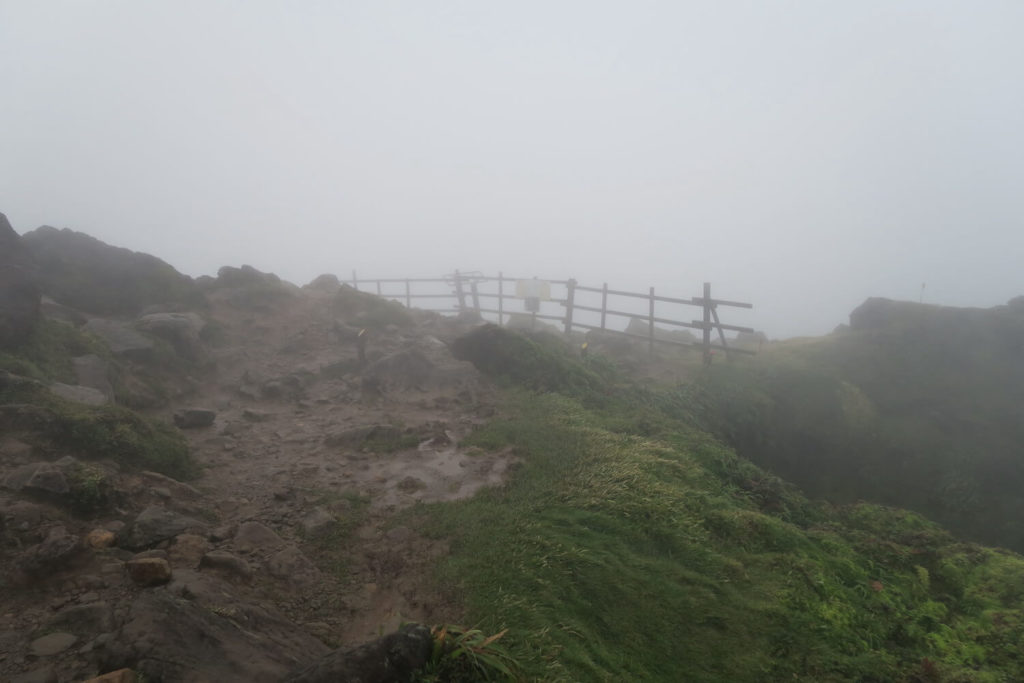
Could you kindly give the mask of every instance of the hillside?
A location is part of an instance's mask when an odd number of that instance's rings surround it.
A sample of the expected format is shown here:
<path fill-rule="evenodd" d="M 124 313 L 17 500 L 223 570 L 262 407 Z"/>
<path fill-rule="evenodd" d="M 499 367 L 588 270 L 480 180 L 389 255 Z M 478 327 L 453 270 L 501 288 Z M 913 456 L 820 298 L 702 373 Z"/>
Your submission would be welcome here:
<path fill-rule="evenodd" d="M 502 680 L 563 681 L 1007 681 L 1024 679 L 1024 558 L 959 539 L 916 513 L 837 496 L 833 502 L 814 500 L 746 458 L 760 459 L 781 474 L 782 458 L 805 432 L 827 444 L 828 425 L 781 402 L 783 396 L 822 408 L 839 385 L 845 438 L 870 439 L 879 414 L 913 402 L 909 384 L 901 399 L 881 383 L 893 370 L 838 380 L 837 372 L 873 367 L 854 353 L 866 339 L 885 349 L 889 322 L 823 340 L 779 346 L 748 363 L 716 364 L 706 372 L 671 355 L 651 359 L 625 345 L 581 357 L 555 334 L 522 334 L 406 308 L 344 287 L 327 275 L 302 288 L 248 267 L 222 269 L 217 278 L 181 279 L 163 262 L 91 242 L 81 264 L 72 248 L 59 268 L 83 274 L 97 261 L 164 287 L 139 288 L 143 298 L 109 309 L 100 304 L 108 283 L 69 296 L 52 262 L 37 257 L 44 306 L 28 337 L 0 352 L 0 602 L 0 679 L 76 681 L 124 667 L 154 681 Z M 655 375 L 691 378 L 680 385 L 636 381 Z M 770 439 L 754 442 L 771 418 L 780 421 Z"/>
<path fill-rule="evenodd" d="M 727 440 L 742 455 L 792 481 L 813 496 L 840 503 L 864 499 L 913 509 L 973 540 L 1024 550 L 1024 530 L 1017 521 L 1024 515 L 1024 462 L 1020 449 L 1024 436 L 1024 304 L 1019 298 L 993 309 L 963 309 L 871 299 L 852 313 L 850 326 L 824 338 L 788 341 L 766 347 L 757 359 L 713 367 L 690 392 L 705 408 L 702 423 Z"/>

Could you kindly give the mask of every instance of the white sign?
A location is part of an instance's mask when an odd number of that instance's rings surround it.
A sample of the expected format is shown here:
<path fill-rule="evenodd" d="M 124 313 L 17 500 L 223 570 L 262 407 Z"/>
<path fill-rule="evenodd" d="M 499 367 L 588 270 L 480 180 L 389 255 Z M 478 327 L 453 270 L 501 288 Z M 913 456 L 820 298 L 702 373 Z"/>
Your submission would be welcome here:
<path fill-rule="evenodd" d="M 550 282 L 534 278 L 527 280 L 518 280 L 516 284 L 516 296 L 525 299 L 550 300 Z"/>

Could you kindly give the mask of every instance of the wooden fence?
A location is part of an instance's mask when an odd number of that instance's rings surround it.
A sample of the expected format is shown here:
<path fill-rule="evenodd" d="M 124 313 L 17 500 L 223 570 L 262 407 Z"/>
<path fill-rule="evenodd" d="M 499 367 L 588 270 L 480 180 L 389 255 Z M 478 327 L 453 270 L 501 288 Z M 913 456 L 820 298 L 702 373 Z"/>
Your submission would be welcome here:
<path fill-rule="evenodd" d="M 411 309 L 415 300 L 417 308 L 447 313 L 472 312 L 495 315 L 499 326 L 516 316 L 527 316 L 533 325 L 537 319 L 558 322 L 567 335 L 574 329 L 593 330 L 647 341 L 650 349 L 659 344 L 702 348 L 705 363 L 711 363 L 713 350 L 735 353 L 754 354 L 752 350 L 729 346 L 724 331 L 754 333 L 753 328 L 721 323 L 718 312 L 719 307 L 752 308 L 752 304 L 712 298 L 710 283 L 704 283 L 702 297 L 683 298 L 656 295 L 654 287 L 643 293 L 609 289 L 606 282 L 599 288 L 580 285 L 574 280 L 539 280 L 535 278 L 512 278 L 500 273 L 495 277 L 457 271 L 451 275 L 440 278 L 359 279 L 354 270 L 349 284 L 358 290 L 374 292 L 379 296 L 401 302 Z M 656 310 L 657 304 L 679 307 L 696 307 L 701 309 L 701 318 L 685 320 L 679 312 L 674 319 Z M 700 331 L 700 341 L 682 341 L 666 337 L 664 328 L 657 328 L 656 324 Z M 625 331 L 609 328 L 609 318 L 628 318 L 633 322 Z M 533 310 L 525 310 L 524 288 L 544 292 L 531 303 Z M 642 310 L 627 311 L 628 305 L 622 302 L 647 302 Z M 637 332 L 637 320 L 646 326 L 643 333 Z M 508 306 L 510 301 L 517 301 L 518 305 Z M 590 313 L 590 322 L 585 321 Z"/>

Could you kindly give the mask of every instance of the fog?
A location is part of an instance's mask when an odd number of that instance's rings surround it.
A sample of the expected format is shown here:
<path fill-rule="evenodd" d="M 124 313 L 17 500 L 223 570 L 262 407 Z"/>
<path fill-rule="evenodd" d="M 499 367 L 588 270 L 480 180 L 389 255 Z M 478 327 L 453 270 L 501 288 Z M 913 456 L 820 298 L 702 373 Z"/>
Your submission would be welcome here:
<path fill-rule="evenodd" d="M 992 306 L 1022 293 L 1024 141 L 1024 3 L 1017 2 L 592 2 L 176 2 L 3 0 L 0 14 L 0 208 L 20 233 L 44 224 L 81 230 L 109 243 L 155 254 L 189 275 L 212 274 L 222 265 L 248 263 L 302 285 L 324 271 L 368 278 L 442 275 L 456 269 L 550 278 L 691 297 L 709 280 L 717 296 L 755 303 L 754 311 L 723 314 L 723 322 L 754 325 L 774 337 L 827 333 L 869 295 L 956 305 Z"/>

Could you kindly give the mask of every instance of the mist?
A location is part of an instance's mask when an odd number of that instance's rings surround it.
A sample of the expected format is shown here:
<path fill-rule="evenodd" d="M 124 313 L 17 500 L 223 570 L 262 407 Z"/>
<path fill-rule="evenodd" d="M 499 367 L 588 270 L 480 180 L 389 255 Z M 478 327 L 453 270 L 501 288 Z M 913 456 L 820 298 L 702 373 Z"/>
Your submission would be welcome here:
<path fill-rule="evenodd" d="M 46 2 L 0 4 L 0 208 L 20 233 L 44 224 L 80 230 L 114 245 L 155 254 L 193 277 L 244 262 L 302 285 L 324 271 L 361 278 L 438 276 L 457 270 L 558 279 L 692 297 L 707 280 L 720 298 L 753 302 L 755 310 L 728 318 L 778 337 L 828 333 L 869 295 L 986 308 L 1023 293 L 1018 259 L 1024 251 L 1024 133 L 1024 47 L 1018 37 L 1024 11 L 1021 3 L 569 2 L 472 3 Z"/>

